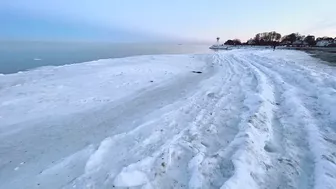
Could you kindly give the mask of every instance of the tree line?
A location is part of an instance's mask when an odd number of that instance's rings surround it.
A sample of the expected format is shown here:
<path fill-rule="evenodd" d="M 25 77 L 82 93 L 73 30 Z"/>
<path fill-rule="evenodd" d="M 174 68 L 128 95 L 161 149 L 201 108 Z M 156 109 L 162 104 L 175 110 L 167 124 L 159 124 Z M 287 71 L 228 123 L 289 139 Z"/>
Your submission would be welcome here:
<path fill-rule="evenodd" d="M 304 44 L 308 46 L 315 46 L 318 42 L 323 40 L 332 42 L 331 46 L 336 46 L 336 36 L 335 38 L 329 37 L 321 37 L 315 38 L 315 36 L 311 35 L 305 36 L 298 33 L 293 33 L 286 35 L 282 36 L 281 34 L 274 31 L 270 32 L 265 32 L 256 34 L 253 38 L 244 43 L 242 43 L 240 39 L 232 39 L 228 40 L 223 44 L 228 45 L 258 45 L 263 46 L 272 45 L 270 46 L 277 45 L 293 45 L 296 43 L 300 44 Z"/>

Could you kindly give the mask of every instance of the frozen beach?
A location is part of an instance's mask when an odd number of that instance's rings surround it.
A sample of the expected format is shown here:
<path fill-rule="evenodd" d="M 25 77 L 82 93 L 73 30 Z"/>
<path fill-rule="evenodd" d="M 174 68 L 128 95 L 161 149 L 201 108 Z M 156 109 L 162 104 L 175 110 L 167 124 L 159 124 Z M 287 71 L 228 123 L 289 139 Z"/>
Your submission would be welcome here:
<path fill-rule="evenodd" d="M 92 189 L 117 188 L 165 188 L 278 189 L 330 189 L 336 187 L 336 68 L 321 63 L 304 52 L 288 50 L 238 49 L 210 54 L 151 55 L 114 59 L 99 60 L 85 63 L 60 66 L 50 66 L 13 74 L 0 75 L 0 189 L 53 189 L 88 188 Z"/>

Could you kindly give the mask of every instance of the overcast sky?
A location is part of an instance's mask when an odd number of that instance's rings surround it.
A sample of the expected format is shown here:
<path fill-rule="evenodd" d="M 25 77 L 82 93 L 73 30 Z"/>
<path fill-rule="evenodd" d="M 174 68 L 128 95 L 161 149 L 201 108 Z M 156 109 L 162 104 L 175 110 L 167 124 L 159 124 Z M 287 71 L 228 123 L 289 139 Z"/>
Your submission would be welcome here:
<path fill-rule="evenodd" d="M 101 40 L 121 42 L 185 40 L 200 41 L 214 41 L 218 35 L 223 40 L 231 38 L 249 39 L 259 32 L 270 31 L 277 31 L 284 35 L 292 32 L 299 32 L 306 35 L 311 34 L 319 36 L 329 36 L 336 37 L 336 18 L 335 14 L 336 0 L 278 0 L 272 1 L 266 0 L 159 0 L 50 0 L 0 0 L 0 39 L 27 39 L 70 40 Z"/>

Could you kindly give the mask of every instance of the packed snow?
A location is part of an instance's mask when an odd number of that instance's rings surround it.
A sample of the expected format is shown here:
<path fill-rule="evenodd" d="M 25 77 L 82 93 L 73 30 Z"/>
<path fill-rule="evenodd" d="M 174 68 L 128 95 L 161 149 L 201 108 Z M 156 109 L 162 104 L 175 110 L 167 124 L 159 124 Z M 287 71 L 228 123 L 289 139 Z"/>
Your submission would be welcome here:
<path fill-rule="evenodd" d="M 123 188 L 160 189 L 170 188 L 273 189 L 329 189 L 336 188 L 336 68 L 325 64 L 303 52 L 286 50 L 248 49 L 226 50 L 211 54 L 142 56 L 90 62 L 56 67 L 44 67 L 29 71 L 6 75 L 0 75 L 0 189 L 59 189 L 81 188 L 86 189 Z"/>

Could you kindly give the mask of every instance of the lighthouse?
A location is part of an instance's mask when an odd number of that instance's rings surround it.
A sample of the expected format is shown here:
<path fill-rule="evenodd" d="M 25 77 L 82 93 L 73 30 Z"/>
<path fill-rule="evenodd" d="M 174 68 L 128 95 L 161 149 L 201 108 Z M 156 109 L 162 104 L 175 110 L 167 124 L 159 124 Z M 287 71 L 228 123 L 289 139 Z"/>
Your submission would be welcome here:
<path fill-rule="evenodd" d="M 220 37 L 218 37 L 216 38 L 217 42 L 217 46 L 219 46 L 219 43 Z"/>

